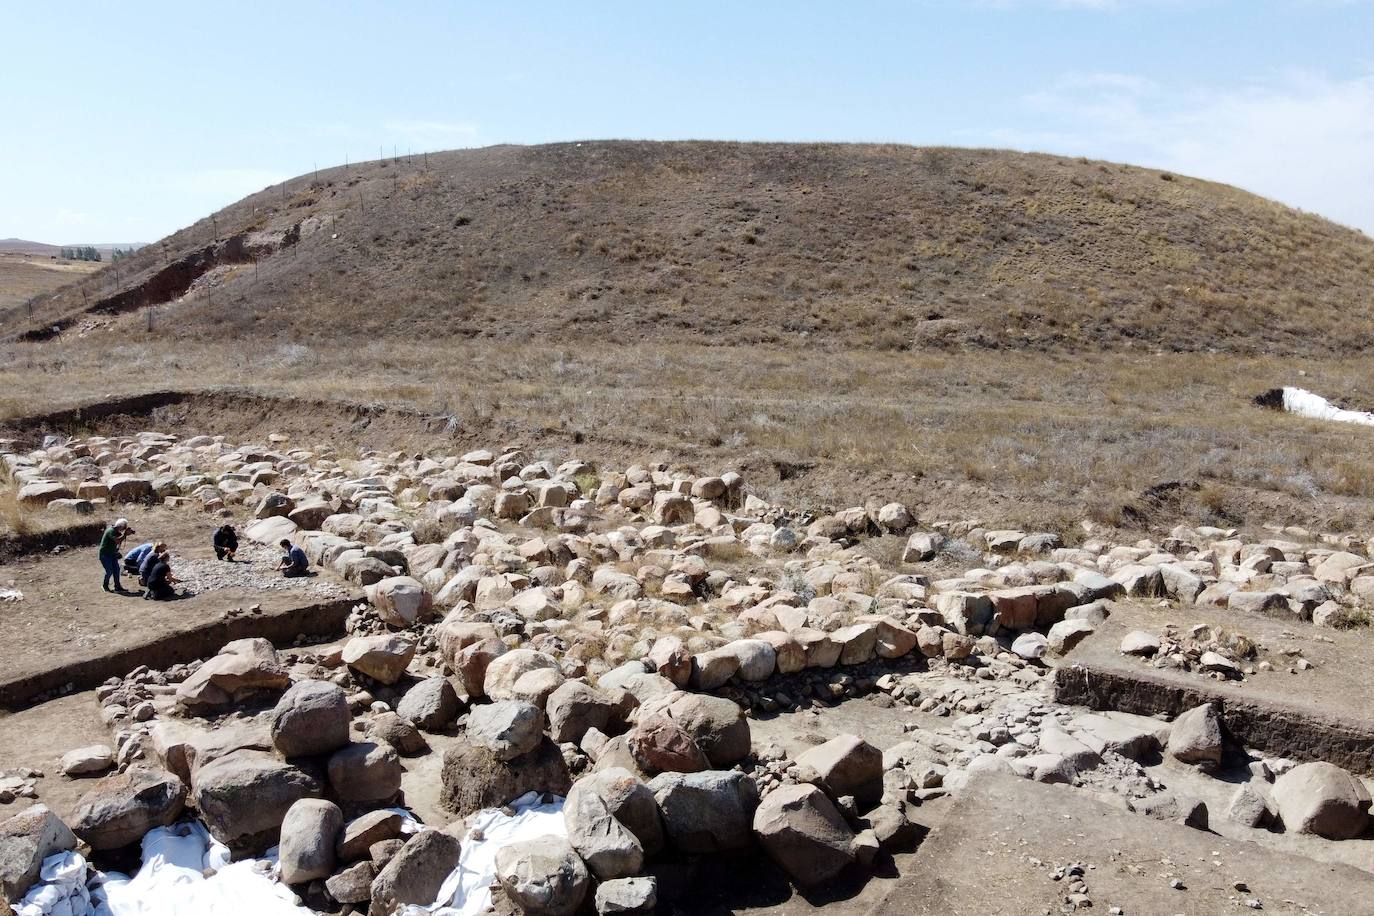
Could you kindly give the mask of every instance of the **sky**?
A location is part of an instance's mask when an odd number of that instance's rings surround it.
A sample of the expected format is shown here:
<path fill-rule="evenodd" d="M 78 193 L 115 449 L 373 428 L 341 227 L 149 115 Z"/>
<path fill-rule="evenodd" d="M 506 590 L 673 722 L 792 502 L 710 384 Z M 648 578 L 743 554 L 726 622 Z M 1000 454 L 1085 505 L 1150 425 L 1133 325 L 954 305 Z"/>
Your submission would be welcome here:
<path fill-rule="evenodd" d="M 1104 158 L 1227 182 L 1374 234 L 1374 0 L 905 0 L 622 2 L 387 2 L 288 0 L 199 3 L 0 0 L 0 235 L 58 243 L 152 242 L 251 192 L 313 169 L 400 151 L 603 138 L 872 141 L 1007 148 Z"/>

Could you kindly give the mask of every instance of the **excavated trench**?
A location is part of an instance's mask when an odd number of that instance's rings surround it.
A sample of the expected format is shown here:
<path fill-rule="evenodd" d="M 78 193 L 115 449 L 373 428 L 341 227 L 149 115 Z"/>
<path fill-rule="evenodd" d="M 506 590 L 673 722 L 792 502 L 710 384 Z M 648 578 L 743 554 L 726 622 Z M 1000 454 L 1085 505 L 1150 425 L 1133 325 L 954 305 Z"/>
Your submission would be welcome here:
<path fill-rule="evenodd" d="M 184 295 L 198 279 L 218 267 L 253 263 L 297 243 L 301 237 L 300 224 L 296 223 L 275 241 L 268 240 L 261 234 L 240 233 L 187 254 L 153 273 L 141 282 L 111 296 L 101 298 L 77 314 L 47 323 L 42 327 L 31 329 L 18 336 L 20 340 L 34 342 L 51 339 L 76 323 L 82 315 L 116 315 L 171 302 Z"/>

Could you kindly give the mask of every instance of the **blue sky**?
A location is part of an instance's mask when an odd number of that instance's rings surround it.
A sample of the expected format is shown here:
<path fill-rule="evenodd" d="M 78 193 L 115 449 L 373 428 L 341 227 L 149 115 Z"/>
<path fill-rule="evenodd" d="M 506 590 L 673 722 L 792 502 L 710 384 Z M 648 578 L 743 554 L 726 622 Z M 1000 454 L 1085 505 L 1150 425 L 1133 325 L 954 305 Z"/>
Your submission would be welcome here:
<path fill-rule="evenodd" d="M 527 2 L 523 3 L 395 2 L 37 3 L 0 0 L 0 74 L 6 125 L 0 149 L 0 234 L 57 242 L 152 241 L 247 193 L 309 169 L 401 151 L 592 138 L 826 140 L 1007 147 L 1090 156 L 1154 166 L 1233 183 L 1374 234 L 1374 0 L 909 0 L 905 2 Z"/>

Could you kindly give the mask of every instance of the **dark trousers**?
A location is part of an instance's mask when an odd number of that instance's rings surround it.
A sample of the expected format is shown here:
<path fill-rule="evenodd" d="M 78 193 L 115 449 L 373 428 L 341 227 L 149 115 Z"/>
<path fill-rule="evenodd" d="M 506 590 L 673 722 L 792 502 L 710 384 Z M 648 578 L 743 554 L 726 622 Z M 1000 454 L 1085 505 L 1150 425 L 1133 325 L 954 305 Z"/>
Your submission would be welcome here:
<path fill-rule="evenodd" d="M 307 573 L 306 567 L 289 567 L 281 571 L 284 578 L 304 577 Z"/>
<path fill-rule="evenodd" d="M 223 560 L 232 554 L 233 550 L 229 548 L 217 547 L 215 549 L 217 559 Z"/>
<path fill-rule="evenodd" d="M 154 600 L 174 600 L 176 597 L 176 591 L 166 582 L 159 582 L 149 586 L 145 596 Z"/>
<path fill-rule="evenodd" d="M 100 558 L 104 571 L 103 588 L 109 590 L 112 581 L 116 590 L 122 590 L 122 585 L 120 577 L 120 564 L 118 556 L 114 555 L 101 554 Z"/>

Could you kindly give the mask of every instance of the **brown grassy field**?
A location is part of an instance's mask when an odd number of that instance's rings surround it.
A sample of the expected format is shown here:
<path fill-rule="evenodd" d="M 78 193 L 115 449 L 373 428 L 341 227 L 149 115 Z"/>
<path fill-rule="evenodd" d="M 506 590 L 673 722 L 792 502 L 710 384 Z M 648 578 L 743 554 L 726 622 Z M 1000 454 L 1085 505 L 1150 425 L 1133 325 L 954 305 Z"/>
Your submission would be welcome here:
<path fill-rule="evenodd" d="M 20 253 L 0 252 L 0 313 L 20 309 L 30 298 L 53 291 L 92 273 L 100 267 L 98 263 L 75 261 L 59 261 L 46 257 Z"/>
<path fill-rule="evenodd" d="M 1288 359 L 1176 354 L 1087 354 L 1070 360 L 1036 353 L 829 352 L 663 344 L 542 346 L 485 341 L 396 345 L 386 341 L 355 349 L 285 344 L 227 348 L 132 338 L 117 344 L 94 338 L 0 349 L 0 415 L 15 416 L 89 397 L 170 388 L 243 388 L 279 395 L 415 407 L 457 418 L 455 447 L 508 444 L 616 461 L 663 460 L 707 469 L 742 468 L 758 491 L 805 505 L 848 505 L 876 497 L 903 499 L 930 520 L 972 518 L 1072 531 L 1083 518 L 1126 527 L 1171 526 L 1181 520 L 1229 525 L 1296 523 L 1374 531 L 1374 431 L 1309 421 L 1255 407 L 1249 399 L 1268 387 L 1296 381 L 1362 403 L 1374 403 L 1374 364 L 1369 359 L 1313 361 L 1302 378 Z M 254 432 L 281 427 L 299 442 L 312 442 L 309 410 L 263 417 Z M 233 433 L 238 419 L 202 418 L 184 430 Z"/>
<path fill-rule="evenodd" d="M 620 461 L 655 459 L 742 469 L 763 492 L 822 506 L 898 497 L 920 508 L 927 519 L 971 517 L 1073 531 L 1084 518 L 1126 527 L 1170 526 L 1181 520 L 1234 524 L 1295 523 L 1374 530 L 1374 432 L 1288 418 L 1253 406 L 1251 397 L 1271 387 L 1298 384 L 1350 405 L 1374 406 L 1374 242 L 1365 235 L 1228 187 L 1128 166 L 1009 152 L 869 146 L 612 142 L 472 150 L 327 170 L 254 195 L 85 280 L 49 298 L 38 317 L 66 328 L 46 341 L 0 343 L 0 416 L 20 416 L 103 395 L 167 389 L 243 388 L 283 395 L 411 406 L 457 418 L 458 440 L 549 449 Z M 310 416 L 269 416 L 309 442 Z M 11 313 L 0 329 L 21 333 L 28 325 Z"/>

